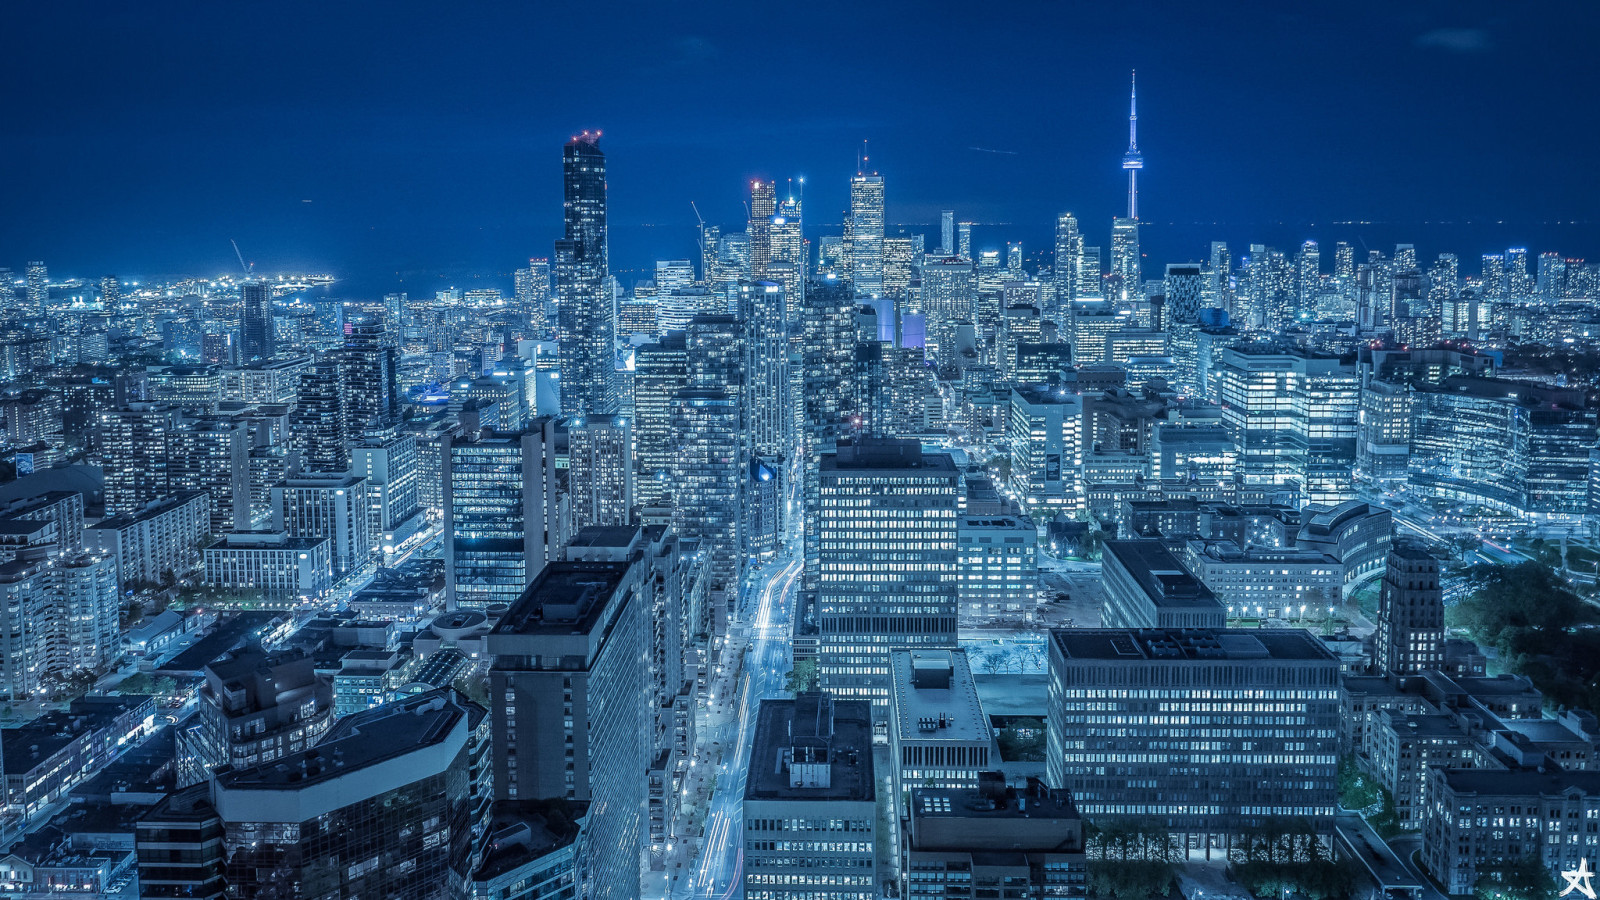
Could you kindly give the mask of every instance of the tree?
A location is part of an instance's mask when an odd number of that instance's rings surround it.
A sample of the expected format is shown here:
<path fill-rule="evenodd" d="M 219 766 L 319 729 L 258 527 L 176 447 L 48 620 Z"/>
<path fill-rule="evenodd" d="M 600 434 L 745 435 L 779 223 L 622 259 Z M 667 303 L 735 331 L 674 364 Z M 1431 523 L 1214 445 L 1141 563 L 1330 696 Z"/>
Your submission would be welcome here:
<path fill-rule="evenodd" d="M 819 682 L 817 663 L 815 659 L 804 659 L 796 662 L 793 669 L 786 674 L 784 690 L 792 695 L 807 691 L 816 690 Z"/>
<path fill-rule="evenodd" d="M 1503 859 L 1477 866 L 1478 877 L 1474 887 L 1474 895 L 1481 900 L 1545 900 L 1556 895 L 1559 888 L 1555 878 L 1537 857 L 1516 857 Z"/>

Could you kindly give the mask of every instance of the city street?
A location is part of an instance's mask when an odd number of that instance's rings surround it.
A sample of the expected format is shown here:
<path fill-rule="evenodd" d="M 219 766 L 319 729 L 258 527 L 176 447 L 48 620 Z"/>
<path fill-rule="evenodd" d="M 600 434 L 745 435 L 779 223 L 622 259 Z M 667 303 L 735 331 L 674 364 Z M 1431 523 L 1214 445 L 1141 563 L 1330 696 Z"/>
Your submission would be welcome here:
<path fill-rule="evenodd" d="M 724 751 L 731 746 L 733 753 L 724 753 L 714 770 L 715 788 L 706 817 L 698 859 L 688 873 L 674 878 L 669 895 L 686 900 L 724 900 L 738 893 L 742 862 L 742 803 L 751 746 L 760 699 L 785 697 L 784 680 L 791 666 L 790 636 L 801 567 L 799 559 L 781 558 L 764 566 L 758 588 L 753 589 L 738 619 L 748 624 L 748 642 L 730 651 L 727 667 L 740 673 L 738 683 L 732 687 L 732 705 L 711 726 L 701 731 L 701 749 L 719 745 Z M 739 652 L 748 653 L 743 668 L 735 665 Z M 713 681 L 713 694 L 728 695 L 722 686 Z M 707 755 L 705 763 L 716 763 L 718 757 Z"/>

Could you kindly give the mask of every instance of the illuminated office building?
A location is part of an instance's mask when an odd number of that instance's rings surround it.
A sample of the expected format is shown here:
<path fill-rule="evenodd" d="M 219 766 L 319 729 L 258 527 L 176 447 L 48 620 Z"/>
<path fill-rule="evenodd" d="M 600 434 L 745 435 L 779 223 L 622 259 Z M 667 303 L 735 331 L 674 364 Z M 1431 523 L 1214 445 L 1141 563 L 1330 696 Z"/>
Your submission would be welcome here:
<path fill-rule="evenodd" d="M 852 177 L 850 185 L 851 204 L 847 231 L 850 274 L 855 292 L 859 297 L 884 294 L 884 238 L 885 222 L 883 177 L 873 174 L 859 173 Z"/>
<path fill-rule="evenodd" d="M 634 503 L 634 473 L 631 431 L 627 420 L 619 416 L 592 415 L 577 418 L 568 423 L 568 468 L 569 490 L 572 500 L 572 528 L 574 532 L 590 526 L 620 526 L 629 524 Z"/>
<path fill-rule="evenodd" d="M 841 442 L 836 451 L 822 456 L 819 473 L 816 538 L 817 604 L 820 632 L 820 687 L 842 698 L 871 699 L 880 718 L 886 714 L 889 689 L 889 650 L 901 647 L 918 649 L 955 647 L 959 589 L 957 579 L 957 501 L 961 477 L 949 454 L 924 454 L 916 441 L 864 437 L 855 442 Z"/>
<path fill-rule="evenodd" d="M 554 420 L 543 416 L 521 433 L 484 435 L 475 440 L 445 436 L 441 451 L 444 468 L 444 555 L 447 583 L 447 604 L 452 608 L 484 608 L 513 602 L 564 544 L 564 528 L 556 491 Z"/>
<path fill-rule="evenodd" d="M 1339 661 L 1318 639 L 1304 630 L 1059 629 L 1051 631 L 1047 769 L 1050 785 L 1071 791 L 1083 815 L 1093 820 L 1137 819 L 1168 830 L 1188 857 L 1224 856 L 1249 837 L 1249 832 L 1276 818 L 1300 820 L 1325 842 L 1331 834 L 1336 806 Z"/>

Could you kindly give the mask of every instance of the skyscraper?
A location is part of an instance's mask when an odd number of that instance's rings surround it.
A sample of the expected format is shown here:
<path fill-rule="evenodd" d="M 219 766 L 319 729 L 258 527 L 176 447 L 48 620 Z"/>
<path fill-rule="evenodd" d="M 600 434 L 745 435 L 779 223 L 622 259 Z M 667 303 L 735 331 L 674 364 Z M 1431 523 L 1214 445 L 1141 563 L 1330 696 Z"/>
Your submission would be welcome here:
<path fill-rule="evenodd" d="M 1063 306 L 1076 299 L 1078 268 L 1082 244 L 1082 239 L 1076 218 L 1070 213 L 1063 213 L 1058 216 L 1055 238 L 1055 253 L 1052 274 L 1055 285 L 1057 304 Z"/>
<path fill-rule="evenodd" d="M 1115 292 L 1111 299 L 1120 300 L 1138 299 L 1142 281 L 1142 266 L 1138 220 L 1131 218 L 1117 218 L 1113 220 L 1111 254 L 1111 270 L 1110 274 Z"/>
<path fill-rule="evenodd" d="M 401 413 L 401 398 L 397 372 L 397 353 L 393 342 L 394 334 L 388 330 L 383 322 L 375 318 L 364 318 L 347 324 L 345 344 L 339 356 L 340 375 L 347 435 L 353 438 L 369 429 L 386 427 L 398 421 Z"/>
<path fill-rule="evenodd" d="M 521 312 L 534 332 L 542 331 L 545 324 L 545 306 L 550 297 L 550 260 L 543 258 L 530 258 L 528 267 L 516 270 L 514 282 L 516 299 Z"/>
<path fill-rule="evenodd" d="M 613 414 L 619 404 L 614 358 L 615 306 L 609 283 L 607 240 L 606 160 L 599 147 L 599 132 L 585 132 L 566 143 L 563 156 L 565 236 L 555 245 L 555 278 L 559 312 L 559 346 L 563 409 L 573 414 Z"/>
<path fill-rule="evenodd" d="M 954 239 L 954 210 L 941 210 L 941 235 L 940 254 L 946 256 L 953 255 L 956 251 Z"/>
<path fill-rule="evenodd" d="M 750 248 L 750 277 L 755 281 L 769 278 L 769 267 L 771 262 L 773 246 L 773 220 L 776 213 L 775 183 L 758 179 L 751 182 L 751 190 L 747 231 Z"/>
<path fill-rule="evenodd" d="M 1439 561 L 1419 545 L 1401 542 L 1391 545 L 1380 593 L 1377 625 L 1375 662 L 1383 673 L 1399 676 L 1414 675 L 1424 670 L 1441 668 L 1444 661 L 1444 620 L 1445 608 L 1440 580 L 1441 568 Z"/>
<path fill-rule="evenodd" d="M 1320 251 L 1316 241 L 1307 240 L 1302 245 L 1296 259 L 1296 281 L 1299 313 L 1313 312 L 1320 279 Z"/>
<path fill-rule="evenodd" d="M 652 504 L 670 492 L 675 446 L 672 441 L 672 403 L 674 397 L 688 386 L 688 360 L 685 334 L 680 331 L 665 333 L 658 343 L 641 345 L 635 352 L 634 390 L 635 430 L 639 476 L 635 487 L 640 505 Z"/>
<path fill-rule="evenodd" d="M 634 471 L 630 430 L 627 420 L 621 416 L 591 415 L 572 420 L 569 424 L 569 489 L 572 499 L 572 528 L 574 532 L 589 526 L 621 526 L 629 523 L 634 502 Z"/>
<path fill-rule="evenodd" d="M 884 279 L 884 263 L 883 248 L 885 223 L 884 180 L 880 175 L 858 172 L 851 180 L 851 203 L 848 234 L 851 274 L 856 295 L 874 295 L 883 293 Z"/>
<path fill-rule="evenodd" d="M 474 441 L 446 436 L 442 446 L 443 464 L 444 548 L 447 582 L 447 604 L 452 608 L 480 608 L 513 602 L 565 542 L 556 497 L 554 420 L 544 416 L 516 434 L 486 434 Z"/>
<path fill-rule="evenodd" d="M 49 293 L 48 271 L 46 265 L 43 261 L 29 261 L 25 269 L 27 306 L 32 314 L 36 315 L 43 314 L 47 308 Z"/>
<path fill-rule="evenodd" d="M 836 452 L 823 454 L 820 464 L 815 528 L 806 538 L 816 544 L 815 558 L 808 548 L 807 565 L 816 567 L 820 685 L 841 698 L 871 699 L 878 717 L 887 716 L 890 681 L 889 650 L 896 648 L 955 648 L 958 603 L 956 506 L 961 477 L 949 454 L 924 454 L 917 440 L 862 438 L 855 442 L 841 442 Z"/>
<path fill-rule="evenodd" d="M 650 718 L 645 707 L 647 681 L 645 617 L 650 613 L 643 590 L 645 564 L 637 556 L 627 561 L 553 561 L 519 596 L 485 639 L 493 661 L 489 681 L 493 720 L 492 759 L 495 794 L 501 800 L 563 799 L 586 808 L 584 844 L 592 848 L 584 882 L 575 895 L 603 900 L 638 899 Z"/>
<path fill-rule="evenodd" d="M 244 363 L 271 358 L 275 352 L 275 339 L 272 312 L 272 300 L 270 286 L 259 280 L 247 280 L 241 286 L 240 361 Z"/>
<path fill-rule="evenodd" d="M 748 380 L 749 384 L 748 410 L 751 447 L 758 456 L 787 458 L 792 452 L 794 419 L 790 405 L 789 341 L 786 303 L 782 286 L 769 281 L 740 284 L 740 316 L 748 327 L 749 350 Z"/>
<path fill-rule="evenodd" d="M 738 401 L 723 390 L 691 388 L 678 393 L 672 405 L 672 444 L 674 448 L 671 488 L 673 500 L 673 528 L 685 539 L 698 540 L 705 555 L 708 595 L 716 611 L 712 621 L 719 632 L 725 627 L 727 612 L 736 601 L 743 573 L 745 517 L 741 497 L 747 473 Z"/>

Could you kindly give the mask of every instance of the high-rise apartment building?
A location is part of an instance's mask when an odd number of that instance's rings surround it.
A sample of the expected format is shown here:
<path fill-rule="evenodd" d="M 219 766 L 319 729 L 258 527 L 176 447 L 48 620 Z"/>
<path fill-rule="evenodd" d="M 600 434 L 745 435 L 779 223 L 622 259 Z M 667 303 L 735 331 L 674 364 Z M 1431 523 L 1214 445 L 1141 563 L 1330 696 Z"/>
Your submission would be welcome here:
<path fill-rule="evenodd" d="M 787 321 L 787 308 L 782 285 L 767 281 L 739 285 L 739 316 L 747 326 L 748 352 L 748 393 L 747 408 L 750 444 L 754 453 L 760 456 L 782 458 L 792 453 L 794 416 L 790 403 L 789 337 Z"/>
<path fill-rule="evenodd" d="M 1077 220 L 1071 213 L 1063 213 L 1058 216 L 1055 237 L 1055 250 L 1052 277 L 1055 283 L 1056 303 L 1062 307 L 1076 299 L 1078 268 L 1081 254 L 1082 240 Z"/>
<path fill-rule="evenodd" d="M 650 720 L 646 707 L 646 664 L 644 564 L 636 558 L 625 561 L 553 561 L 527 586 L 485 640 L 494 662 L 488 678 L 493 720 L 493 783 L 496 797 L 503 800 L 562 799 L 586 809 L 581 842 L 591 850 L 579 896 L 616 900 L 638 898 Z"/>
<path fill-rule="evenodd" d="M 751 187 L 747 233 L 750 249 L 750 279 L 755 280 L 769 279 L 773 247 L 773 221 L 777 208 L 775 182 L 758 180 L 751 181 Z"/>
<path fill-rule="evenodd" d="M 610 415 L 592 415 L 575 418 L 568 423 L 568 476 L 572 507 L 572 528 L 574 532 L 590 526 L 620 526 L 629 524 L 634 504 L 634 469 L 631 430 L 625 417 Z"/>
<path fill-rule="evenodd" d="M 241 306 L 239 356 L 241 363 L 270 359 L 276 353 L 276 346 L 271 288 L 266 282 L 258 280 L 247 280 L 241 286 Z"/>
<path fill-rule="evenodd" d="M 25 269 L 27 305 L 33 315 L 42 315 L 47 311 L 49 295 L 49 283 L 47 265 L 42 261 L 29 261 Z"/>
<path fill-rule="evenodd" d="M 444 468 L 443 506 L 445 511 L 444 542 L 448 605 L 452 608 L 481 608 L 514 602 L 564 543 L 564 527 L 556 490 L 555 420 L 543 416 L 521 432 L 509 434 L 487 433 L 474 440 L 445 435 L 441 451 Z"/>
<path fill-rule="evenodd" d="M 175 424 L 175 412 L 170 407 L 136 401 L 122 408 L 105 411 L 100 414 L 105 511 L 108 516 L 139 511 L 168 493 L 168 437 Z"/>
<path fill-rule="evenodd" d="M 341 579 L 357 571 L 372 558 L 373 544 L 370 529 L 370 505 L 366 479 L 352 475 L 308 473 L 290 478 L 272 489 L 273 530 L 284 532 L 291 538 L 328 539 L 334 578 Z"/>
<path fill-rule="evenodd" d="M 535 333 L 542 332 L 545 324 L 545 307 L 551 296 L 551 262 L 545 258 L 530 258 L 528 267 L 516 269 L 514 280 L 514 293 L 519 309 Z"/>
<path fill-rule="evenodd" d="M 1296 819 L 1325 841 L 1332 831 L 1336 797 L 1339 662 L 1320 640 L 1304 630 L 1177 630 L 1059 629 L 1051 632 L 1047 767 L 1049 784 L 1071 791 L 1083 814 L 1093 820 L 1133 818 L 1163 826 L 1190 856 L 1224 855 L 1270 819 Z"/>
<path fill-rule="evenodd" d="M 555 282 L 559 314 L 559 344 L 563 410 L 572 414 L 612 414 L 618 411 L 619 399 L 614 357 L 615 305 L 609 282 L 607 236 L 606 160 L 599 147 L 599 133 L 585 132 L 566 143 L 563 156 L 564 212 L 564 236 L 555 246 Z"/>
<path fill-rule="evenodd" d="M 807 565 L 816 566 L 820 687 L 840 697 L 872 700 L 880 718 L 886 715 L 890 685 L 889 651 L 896 648 L 939 649 L 955 647 L 958 597 L 957 564 L 957 502 L 961 477 L 949 454 L 924 454 L 918 441 L 863 437 L 821 457 L 815 530 L 806 536 L 817 543 L 814 563 L 808 551 Z"/>

